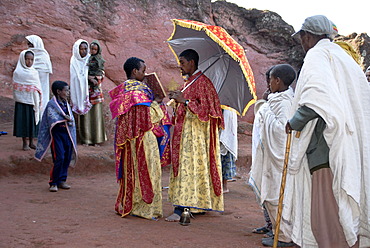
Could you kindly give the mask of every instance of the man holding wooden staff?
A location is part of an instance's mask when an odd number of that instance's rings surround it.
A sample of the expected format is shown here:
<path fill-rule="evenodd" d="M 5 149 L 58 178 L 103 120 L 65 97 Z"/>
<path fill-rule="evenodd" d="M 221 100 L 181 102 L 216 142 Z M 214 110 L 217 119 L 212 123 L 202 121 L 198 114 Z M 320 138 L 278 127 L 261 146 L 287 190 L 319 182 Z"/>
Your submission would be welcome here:
<path fill-rule="evenodd" d="M 298 33 L 306 55 L 298 80 L 292 107 L 292 117 L 286 125 L 286 131 L 292 130 L 301 131 L 300 138 L 293 137 L 290 153 L 289 168 L 297 173 L 300 178 L 293 188 L 288 190 L 293 194 L 285 194 L 285 197 L 292 198 L 294 205 L 290 213 L 293 226 L 292 240 L 301 247 L 370 247 L 370 225 L 369 221 L 370 193 L 370 130 L 368 126 L 370 122 L 370 88 L 360 67 L 341 47 L 332 42 L 332 38 L 338 33 L 335 25 L 323 15 L 307 17 Z"/>

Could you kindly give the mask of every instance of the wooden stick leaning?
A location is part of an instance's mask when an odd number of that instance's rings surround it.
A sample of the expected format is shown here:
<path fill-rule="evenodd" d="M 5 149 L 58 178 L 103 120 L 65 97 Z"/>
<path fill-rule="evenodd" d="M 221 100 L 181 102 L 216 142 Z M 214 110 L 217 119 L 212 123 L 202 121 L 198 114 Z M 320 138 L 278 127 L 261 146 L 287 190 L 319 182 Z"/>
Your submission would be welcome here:
<path fill-rule="evenodd" d="M 287 170 L 289 158 L 290 149 L 291 143 L 291 137 L 292 133 L 291 129 L 287 135 L 286 146 L 284 162 L 283 170 L 282 175 L 280 191 L 279 198 L 278 207 L 278 211 L 276 219 L 276 223 L 274 236 L 274 240 L 273 247 L 276 248 L 278 243 L 278 239 L 280 228 L 280 223 L 282 215 L 283 203 L 284 195 L 286 180 Z M 296 138 L 300 138 L 300 132 L 296 132 Z"/>

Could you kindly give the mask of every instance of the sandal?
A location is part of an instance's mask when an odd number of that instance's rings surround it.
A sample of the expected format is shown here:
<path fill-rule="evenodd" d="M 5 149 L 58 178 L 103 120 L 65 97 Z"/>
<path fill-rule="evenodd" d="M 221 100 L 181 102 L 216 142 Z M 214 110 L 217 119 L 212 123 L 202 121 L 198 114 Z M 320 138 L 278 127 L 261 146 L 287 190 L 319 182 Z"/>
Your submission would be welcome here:
<path fill-rule="evenodd" d="M 253 229 L 253 231 L 251 232 L 258 234 L 265 234 L 269 232 L 270 230 L 265 226 L 262 227 Z"/>

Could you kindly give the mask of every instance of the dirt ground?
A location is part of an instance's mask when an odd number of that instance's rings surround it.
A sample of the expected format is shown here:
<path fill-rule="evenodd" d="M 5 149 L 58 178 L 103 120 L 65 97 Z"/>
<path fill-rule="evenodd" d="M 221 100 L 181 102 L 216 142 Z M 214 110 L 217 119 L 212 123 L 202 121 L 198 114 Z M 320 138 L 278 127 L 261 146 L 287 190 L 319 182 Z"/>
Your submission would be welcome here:
<path fill-rule="evenodd" d="M 108 141 L 102 147 L 86 147 L 79 145 L 79 159 L 77 167 L 69 170 L 68 183 L 73 187 L 69 190 L 60 190 L 56 193 L 48 192 L 48 181 L 49 171 L 52 165 L 50 154 L 40 163 L 33 159 L 33 151 L 21 151 L 21 139 L 12 136 L 12 122 L 0 123 L 0 131 L 6 131 L 10 134 L 0 136 L 0 247 L 80 247 L 170 247 L 175 248 L 198 247 L 239 247 L 250 248 L 261 247 L 261 235 L 251 233 L 251 229 L 264 225 L 263 215 L 255 200 L 255 196 L 246 183 L 246 172 L 248 168 L 241 163 L 251 163 L 245 153 L 250 153 L 250 138 L 240 142 L 241 155 L 239 162 L 239 179 L 229 183 L 230 192 L 225 195 L 225 213 L 208 212 L 205 216 L 196 216 L 189 226 L 182 226 L 177 223 L 168 223 L 162 218 L 157 221 L 153 221 L 131 216 L 122 218 L 114 212 L 114 204 L 118 186 L 115 179 L 112 141 Z M 167 201 L 167 190 L 163 189 L 163 206 L 164 216 L 170 215 L 173 209 L 171 203 Z M 162 185 L 168 186 L 169 168 L 163 168 Z"/>

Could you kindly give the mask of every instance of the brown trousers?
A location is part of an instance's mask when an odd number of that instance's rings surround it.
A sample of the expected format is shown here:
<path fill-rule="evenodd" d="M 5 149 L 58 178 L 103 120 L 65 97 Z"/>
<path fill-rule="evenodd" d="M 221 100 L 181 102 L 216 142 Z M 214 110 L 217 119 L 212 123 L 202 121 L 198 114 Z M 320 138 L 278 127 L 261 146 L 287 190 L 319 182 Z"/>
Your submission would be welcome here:
<path fill-rule="evenodd" d="M 333 179 L 333 175 L 330 168 L 323 168 L 313 172 L 312 177 L 312 189 L 311 212 L 311 225 L 314 236 L 320 248 L 348 248 L 349 246 L 347 242 L 341 225 L 339 221 L 339 217 L 338 213 L 339 211 L 337 203 L 333 194 L 332 185 Z M 358 240 L 352 248 L 359 248 L 359 242 Z"/>

